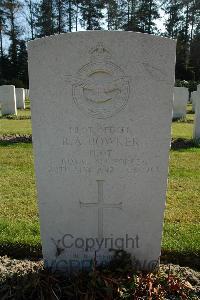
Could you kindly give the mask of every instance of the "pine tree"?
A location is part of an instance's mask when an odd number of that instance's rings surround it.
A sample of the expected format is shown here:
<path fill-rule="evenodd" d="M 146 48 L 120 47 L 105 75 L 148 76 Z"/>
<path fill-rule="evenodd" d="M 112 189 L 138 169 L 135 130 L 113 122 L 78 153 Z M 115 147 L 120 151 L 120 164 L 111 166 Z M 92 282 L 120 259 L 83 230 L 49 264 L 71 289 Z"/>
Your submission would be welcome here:
<path fill-rule="evenodd" d="M 190 34 L 190 46 L 189 51 L 190 49 L 189 60 L 189 68 L 193 71 L 194 75 L 194 80 L 199 81 L 200 81 L 200 1 L 193 1 L 193 4 L 191 8 L 191 24 L 190 29 L 191 27 Z"/>
<path fill-rule="evenodd" d="M 123 4 L 116 0 L 108 0 L 106 1 L 105 2 L 105 7 L 107 12 L 107 16 L 106 20 L 107 24 L 107 29 L 110 30 L 116 30 L 121 29 L 123 24 L 126 22 L 125 17 L 126 19 L 126 14 L 124 10 L 125 6 L 123 0 Z"/>
<path fill-rule="evenodd" d="M 5 22 L 6 18 L 5 17 L 5 13 L 3 3 L 1 3 L 0 6 L 0 56 L 2 59 L 4 54 L 3 47 L 3 33 L 5 26 Z"/>
<path fill-rule="evenodd" d="M 17 14 L 21 7 L 20 2 L 17 0 L 5 0 L 3 4 L 5 9 L 6 19 L 8 24 L 7 28 L 6 33 L 9 37 L 10 41 L 10 45 L 9 47 L 8 54 L 11 64 L 11 74 L 12 78 L 17 78 L 17 60 L 19 45 L 19 40 L 21 32 L 20 28 L 17 24 L 16 17 L 17 19 Z"/>
<path fill-rule="evenodd" d="M 140 29 L 140 31 L 151 34 L 151 33 L 155 33 L 157 29 L 154 21 L 159 18 L 158 5 L 157 1 L 155 0 L 140 0 L 139 2 L 137 14 L 138 21 L 138 25 Z"/>
<path fill-rule="evenodd" d="M 55 32 L 60 34 L 61 33 L 65 31 L 65 25 L 66 9 L 66 1 L 64 0 L 55 0 L 54 4 L 55 6 L 55 23 L 56 23 L 55 27 Z"/>
<path fill-rule="evenodd" d="M 26 47 L 26 45 L 25 41 L 21 40 L 19 44 L 18 61 L 18 74 L 17 79 L 24 83 L 24 87 L 28 87 L 28 55 Z"/>
<path fill-rule="evenodd" d="M 139 16 L 140 2 L 139 0 L 130 0 L 126 1 L 126 9 L 125 7 L 126 15 L 126 21 L 124 25 L 123 26 L 124 29 L 128 31 L 141 31 L 139 24 L 140 20 Z M 122 5 L 122 10 L 124 10 L 123 6 Z"/>
<path fill-rule="evenodd" d="M 41 37 L 46 36 L 48 36 L 54 34 L 55 27 L 54 10 L 53 0 L 41 0 L 41 2 L 38 7 L 37 17 L 36 28 L 37 32 L 37 36 Z"/>
<path fill-rule="evenodd" d="M 165 10 L 166 15 L 168 15 L 169 16 L 165 23 L 166 32 L 166 36 L 173 38 L 176 38 L 180 29 L 181 29 L 180 27 L 182 18 L 181 13 L 181 5 L 180 0 L 170 0 L 172 1 L 168 2 L 164 10 Z"/>
<path fill-rule="evenodd" d="M 3 48 L 3 35 L 5 32 L 7 27 L 6 26 L 6 19 L 4 3 L 2 1 L 0 4 L 0 85 L 7 84 L 10 73 L 10 62 L 8 58 L 8 56 L 5 52 Z"/>
<path fill-rule="evenodd" d="M 191 44 L 190 55 L 190 66 L 192 69 L 194 73 L 194 80 L 199 81 L 200 81 L 200 47 L 200 28 L 197 33 L 194 33 L 194 37 Z"/>
<path fill-rule="evenodd" d="M 29 26 L 30 26 L 31 37 L 32 41 L 35 37 L 35 32 L 36 20 L 37 4 L 34 0 L 25 0 L 25 6 L 27 11 L 26 16 L 26 20 Z"/>
<path fill-rule="evenodd" d="M 105 6 L 105 4 L 103 1 L 91 0 L 85 0 L 81 1 L 80 11 L 82 18 L 82 25 L 85 25 L 86 29 L 89 30 L 98 30 L 102 29 L 101 24 L 101 22 L 104 16 L 102 12 Z"/>
<path fill-rule="evenodd" d="M 193 70 L 193 66 L 190 65 L 191 59 L 191 48 L 193 41 L 193 34 L 197 27 L 198 27 L 199 21 L 200 4 L 199 0 L 186 0 L 188 1 L 181 2 L 182 6 L 181 29 L 180 29 L 178 34 L 177 53 L 177 57 L 176 72 L 177 76 L 182 77 L 184 76 L 186 80 L 193 80 L 195 76 L 195 74 Z"/>

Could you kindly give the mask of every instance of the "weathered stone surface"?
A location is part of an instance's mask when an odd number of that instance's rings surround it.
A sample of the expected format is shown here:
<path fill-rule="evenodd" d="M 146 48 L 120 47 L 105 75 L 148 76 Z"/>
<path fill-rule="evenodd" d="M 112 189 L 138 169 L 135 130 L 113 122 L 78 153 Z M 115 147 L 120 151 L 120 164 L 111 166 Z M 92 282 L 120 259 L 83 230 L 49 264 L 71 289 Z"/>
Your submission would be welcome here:
<path fill-rule="evenodd" d="M 173 119 L 180 119 L 185 117 L 186 115 L 187 106 L 188 96 L 188 89 L 184 87 L 175 87 L 174 89 L 174 93 L 173 110 Z"/>
<path fill-rule="evenodd" d="M 35 154 L 35 164 L 39 202 L 43 254 L 48 266 L 67 269 L 86 268 L 95 257 L 98 263 L 109 261 L 112 254 L 109 249 L 124 249 L 137 259 L 142 269 L 150 269 L 159 259 L 168 167 L 168 152 L 170 144 L 170 138 L 174 77 L 175 41 L 150 35 L 128 32 L 99 32 L 70 33 L 29 42 L 29 59 L 30 91 L 33 128 L 33 138 Z"/>
<path fill-rule="evenodd" d="M 17 115 L 16 101 L 15 90 L 15 86 L 11 85 L 3 85 L 5 86 L 0 86 L 0 97 L 1 111 L 2 115 L 13 114 Z"/>

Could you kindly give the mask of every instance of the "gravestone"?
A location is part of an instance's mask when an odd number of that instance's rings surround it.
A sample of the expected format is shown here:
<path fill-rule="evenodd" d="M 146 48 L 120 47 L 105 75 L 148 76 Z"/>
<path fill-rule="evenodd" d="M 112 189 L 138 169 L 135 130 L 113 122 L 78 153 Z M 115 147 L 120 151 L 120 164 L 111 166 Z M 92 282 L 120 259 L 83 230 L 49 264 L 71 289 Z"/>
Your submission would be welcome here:
<path fill-rule="evenodd" d="M 188 89 L 184 87 L 175 87 L 174 90 L 173 111 L 173 119 L 180 119 L 186 117 L 187 108 L 188 94 Z"/>
<path fill-rule="evenodd" d="M 25 89 L 25 98 L 29 98 L 29 89 Z"/>
<path fill-rule="evenodd" d="M 195 92 L 192 92 L 191 99 L 192 97 L 192 112 L 195 112 L 195 106 L 197 95 L 197 91 L 193 91 Z"/>
<path fill-rule="evenodd" d="M 1 111 L 2 115 L 13 114 L 17 115 L 16 100 L 15 90 L 15 86 L 11 85 L 2 85 L 4 86 L 0 86 L 0 97 Z"/>
<path fill-rule="evenodd" d="M 29 43 L 29 67 L 31 104 L 36 173 L 39 202 L 42 245 L 46 266 L 69 271 L 76 269 L 91 267 L 91 262 L 95 258 L 98 264 L 108 262 L 113 254 L 110 249 L 122 249 L 134 256 L 140 269 L 152 269 L 159 259 L 168 168 L 168 152 L 170 145 L 175 53 L 176 43 L 172 40 L 145 34 L 129 32 L 98 32 L 70 33 L 36 40 Z"/>
<path fill-rule="evenodd" d="M 15 88 L 16 96 L 16 98 L 17 108 L 24 109 L 25 109 L 25 93 L 24 88 Z"/>
<path fill-rule="evenodd" d="M 198 141 L 200 141 L 200 84 L 199 86 L 198 84 L 196 93 L 195 98 L 195 114 L 194 123 L 193 138 Z"/>

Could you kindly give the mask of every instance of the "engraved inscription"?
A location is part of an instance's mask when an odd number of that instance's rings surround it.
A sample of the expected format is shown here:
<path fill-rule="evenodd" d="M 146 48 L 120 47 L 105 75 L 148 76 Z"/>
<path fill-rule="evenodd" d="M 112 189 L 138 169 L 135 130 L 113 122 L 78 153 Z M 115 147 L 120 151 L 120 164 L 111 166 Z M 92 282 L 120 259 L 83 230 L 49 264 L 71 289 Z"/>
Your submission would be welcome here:
<path fill-rule="evenodd" d="M 90 51 L 90 62 L 84 66 L 78 71 L 76 75 L 75 82 L 73 85 L 73 97 L 74 101 L 80 110 L 90 116 L 98 119 L 102 119 L 111 117 L 123 109 L 126 105 L 128 100 L 129 94 L 129 82 L 127 77 L 122 69 L 111 61 L 111 54 L 102 44 L 98 44 L 95 48 Z"/>
<path fill-rule="evenodd" d="M 85 145 L 92 146 L 100 147 L 104 146 L 125 147 L 134 147 L 138 145 L 138 144 L 134 136 L 133 136 L 129 127 L 116 127 L 112 126 L 108 127 L 103 127 L 72 127 L 66 128 L 66 135 L 63 139 L 62 144 L 64 146 L 75 146 L 80 147 Z"/>
<path fill-rule="evenodd" d="M 84 203 L 80 201 L 80 207 L 94 207 L 98 208 L 98 238 L 101 239 L 102 239 L 104 235 L 103 230 L 103 210 L 107 208 L 115 208 L 122 209 L 122 202 L 116 203 L 106 203 L 104 202 L 103 191 L 103 186 L 104 180 L 95 180 L 97 181 L 98 189 L 98 201 L 94 203 Z"/>
<path fill-rule="evenodd" d="M 143 158 L 139 155 L 140 145 L 138 137 L 134 136 L 132 130 L 127 126 L 112 126 L 114 125 L 106 126 L 96 124 L 96 126 L 87 127 L 75 126 L 66 127 L 66 135 L 60 138 L 60 147 L 64 150 L 62 157 L 59 161 L 53 162 L 49 165 L 48 171 L 50 174 L 61 175 L 61 176 L 68 173 L 85 176 L 107 176 L 119 173 L 124 176 L 126 174 L 131 174 L 131 176 L 136 176 L 139 172 L 145 173 L 158 172 L 160 167 L 153 162 L 151 162 Z M 82 153 L 80 158 L 80 152 Z"/>

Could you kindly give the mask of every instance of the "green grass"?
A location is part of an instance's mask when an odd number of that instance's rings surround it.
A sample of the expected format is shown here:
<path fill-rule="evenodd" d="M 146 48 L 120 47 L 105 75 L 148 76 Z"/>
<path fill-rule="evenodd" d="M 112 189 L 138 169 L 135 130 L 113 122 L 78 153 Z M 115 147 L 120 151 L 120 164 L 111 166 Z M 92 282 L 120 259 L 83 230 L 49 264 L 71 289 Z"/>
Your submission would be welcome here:
<path fill-rule="evenodd" d="M 1 116 L 0 119 L 0 136 L 5 135 L 13 135 L 17 134 L 22 135 L 30 135 L 32 132 L 31 126 L 31 122 L 30 117 L 31 117 L 30 106 L 30 102 L 28 101 L 26 101 L 26 109 L 24 110 L 18 109 L 17 114 L 17 116 Z M 19 119 L 21 118 L 28 118 L 26 119 Z M 9 119 L 9 117 L 13 118 L 14 119 Z"/>
<path fill-rule="evenodd" d="M 200 165 L 200 148 L 192 148 L 187 150 L 171 151 L 170 154 L 169 177 L 168 181 L 167 202 L 165 213 L 165 217 L 163 247 L 164 249 L 184 252 L 200 252 L 200 246 L 199 242 L 200 238 Z"/>
<path fill-rule="evenodd" d="M 177 122 L 173 122 L 172 127 L 172 137 L 176 139 L 179 138 L 188 139 L 192 139 L 193 135 L 193 124 L 189 123 Z"/>
<path fill-rule="evenodd" d="M 195 114 L 191 113 L 191 104 L 189 104 L 187 108 L 187 113 L 186 118 L 182 120 L 178 120 L 178 121 L 172 123 L 172 137 L 176 139 L 176 138 L 191 139 L 193 138 L 193 127 L 194 115 Z"/>
<path fill-rule="evenodd" d="M 33 165 L 32 143 L 27 143 L 9 144 L 0 143 L 0 150 L 1 164 L 0 168 L 1 194 L 0 209 L 1 213 L 0 226 L 0 245 L 15 244 L 19 243 L 34 246 L 40 244 L 38 213 L 36 201 L 36 192 Z M 162 244 L 162 248 L 167 251 L 182 253 L 200 253 L 200 173 L 200 148 L 189 148 L 189 149 L 170 150 L 170 158 L 169 175 L 167 197 L 167 204 L 165 212 L 164 232 Z M 188 114 L 186 120 L 172 123 L 173 138 L 180 138 L 191 139 L 193 126 L 192 122 L 194 115 Z M 5 125 L 4 130 L 5 134 L 16 133 L 22 133 L 27 129 L 30 120 L 9 120 L 5 119 L 0 119 L 0 123 Z M 31 133 L 31 125 L 28 132 Z M 17 124 L 15 128 L 13 121 Z"/>
<path fill-rule="evenodd" d="M 1 160 L 0 171 L 1 191 L 0 212 L 1 210 L 0 229 L 0 243 L 6 243 L 8 242 L 13 243 L 17 242 L 34 244 L 38 244 L 40 240 L 39 234 L 38 213 L 36 201 L 36 192 L 33 165 L 32 144 L 25 144 L 21 143 L 19 144 L 9 145 L 0 147 L 0 154 Z"/>
<path fill-rule="evenodd" d="M 22 135 L 30 135 L 32 131 L 31 126 L 31 121 L 29 120 L 16 120 L 0 119 L 0 136 L 3 135 L 13 135 L 17 134 Z"/>

